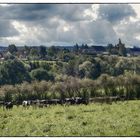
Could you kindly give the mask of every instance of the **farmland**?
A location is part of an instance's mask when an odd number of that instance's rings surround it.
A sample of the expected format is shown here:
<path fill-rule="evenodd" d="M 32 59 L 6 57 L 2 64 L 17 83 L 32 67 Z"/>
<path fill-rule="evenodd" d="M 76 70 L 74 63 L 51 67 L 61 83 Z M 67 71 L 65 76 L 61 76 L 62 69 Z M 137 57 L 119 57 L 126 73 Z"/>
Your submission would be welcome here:
<path fill-rule="evenodd" d="M 23 108 L 22 106 L 18 107 L 14 106 L 13 110 L 6 110 L 0 109 L 0 136 L 140 136 L 140 132 L 139 128 L 140 124 L 140 113 L 139 109 L 140 107 L 140 103 L 139 99 L 134 101 L 128 101 L 120 102 L 109 104 L 91 103 L 88 105 L 75 105 L 65 106 L 57 105 L 41 108 L 34 109 L 31 107 L 28 109 Z"/>
<path fill-rule="evenodd" d="M 0 107 L 0 136 L 140 136 L 140 132 L 139 128 L 140 124 L 140 101 L 139 103 L 140 95 L 140 56 L 127 55 L 124 46 L 119 38 L 118 48 L 117 46 L 112 47 L 108 46 L 106 50 L 108 54 L 96 51 L 96 54 L 87 53 L 91 48 L 95 51 L 93 47 L 85 45 L 80 47 L 76 45 L 72 51 L 65 49 L 60 49 L 54 46 L 48 48 L 41 46 L 39 48 L 25 47 L 18 50 L 15 45 L 10 45 L 7 52 L 3 54 L 3 58 L 0 64 L 0 105 L 5 105 L 5 108 L 11 108 L 11 110 L 4 110 Z M 21 107 L 23 103 L 28 103 L 32 105 L 29 109 Z M 49 105 L 53 103 L 58 105 Z M 36 105 L 36 109 L 32 107 Z M 115 54 L 113 53 L 115 48 Z M 112 103 L 112 101 L 118 101 Z M 98 102 L 96 103 L 90 103 L 92 102 Z M 68 104 L 72 104 L 69 107 Z M 21 105 L 18 108 L 17 105 Z"/>

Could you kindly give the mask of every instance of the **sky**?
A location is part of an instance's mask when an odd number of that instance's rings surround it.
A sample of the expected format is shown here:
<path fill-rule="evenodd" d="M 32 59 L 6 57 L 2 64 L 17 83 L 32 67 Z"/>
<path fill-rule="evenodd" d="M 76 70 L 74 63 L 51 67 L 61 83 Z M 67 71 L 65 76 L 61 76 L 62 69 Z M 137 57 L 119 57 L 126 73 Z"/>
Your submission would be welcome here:
<path fill-rule="evenodd" d="M 140 4 L 0 4 L 0 45 L 6 46 L 10 44 L 14 44 L 19 46 L 28 45 L 43 45 L 47 46 L 56 45 L 73 45 L 77 43 L 82 45 L 82 43 L 92 45 L 106 45 L 110 43 L 114 44 L 114 45 L 118 43 L 118 39 L 121 38 L 122 42 L 128 47 L 136 46 L 140 47 Z"/>

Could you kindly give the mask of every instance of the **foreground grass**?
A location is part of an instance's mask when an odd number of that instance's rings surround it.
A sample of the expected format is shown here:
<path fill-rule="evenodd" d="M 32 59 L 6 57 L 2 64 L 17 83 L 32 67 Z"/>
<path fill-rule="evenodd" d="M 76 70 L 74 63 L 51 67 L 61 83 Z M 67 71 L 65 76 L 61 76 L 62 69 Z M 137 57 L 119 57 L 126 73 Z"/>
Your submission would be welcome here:
<path fill-rule="evenodd" d="M 114 103 L 111 105 L 105 104 L 101 104 L 95 103 L 97 104 L 81 105 L 65 107 L 59 105 L 55 106 L 51 106 L 47 108 L 37 109 L 33 109 L 31 106 L 28 110 L 21 107 L 17 108 L 16 105 L 13 110 L 7 111 L 3 111 L 1 107 L 0 112 L 0 136 L 140 136 L 140 101 L 132 101 L 126 102 L 122 102 Z"/>

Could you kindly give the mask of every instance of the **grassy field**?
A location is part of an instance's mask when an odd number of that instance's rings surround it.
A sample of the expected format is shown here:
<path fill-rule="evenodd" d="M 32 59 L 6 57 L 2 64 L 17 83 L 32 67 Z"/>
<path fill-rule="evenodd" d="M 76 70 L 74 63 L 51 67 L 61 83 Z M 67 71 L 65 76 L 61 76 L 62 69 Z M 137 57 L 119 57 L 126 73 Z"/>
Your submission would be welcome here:
<path fill-rule="evenodd" d="M 140 101 L 127 101 L 123 102 L 113 103 L 112 105 L 104 104 L 98 104 L 100 103 L 86 105 L 66 106 L 66 107 L 58 105 L 54 106 L 51 106 L 47 108 L 33 109 L 31 106 L 29 109 L 25 109 L 22 107 L 17 108 L 16 106 L 10 111 L 3 110 L 1 107 L 0 112 L 0 136 L 140 136 Z"/>

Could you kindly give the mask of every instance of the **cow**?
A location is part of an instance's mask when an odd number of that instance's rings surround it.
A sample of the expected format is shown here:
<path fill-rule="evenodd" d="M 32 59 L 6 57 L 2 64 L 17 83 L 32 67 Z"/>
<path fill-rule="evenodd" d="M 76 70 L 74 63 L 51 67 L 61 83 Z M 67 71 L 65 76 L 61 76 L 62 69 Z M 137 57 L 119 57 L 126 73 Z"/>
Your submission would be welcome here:
<path fill-rule="evenodd" d="M 22 103 L 23 107 L 28 108 L 29 108 L 30 104 L 31 106 L 31 101 L 25 101 L 25 99 Z"/>
<path fill-rule="evenodd" d="M 55 105 L 61 102 L 60 101 L 59 99 L 50 99 L 50 101 L 49 99 L 47 103 L 50 105 Z"/>
<path fill-rule="evenodd" d="M 49 102 L 46 100 L 40 100 L 39 103 L 42 104 L 47 104 Z"/>
<path fill-rule="evenodd" d="M 32 99 L 31 104 L 35 110 L 38 106 L 40 108 L 47 107 L 47 105 L 48 101 L 46 100 L 42 100 L 36 99 L 38 100 L 33 100 Z"/>
<path fill-rule="evenodd" d="M 75 100 L 75 104 L 81 104 L 82 102 L 82 98 L 80 97 L 75 97 L 74 100 Z"/>
<path fill-rule="evenodd" d="M 75 103 L 78 104 L 83 104 L 87 105 L 89 103 L 88 99 L 85 99 L 81 97 L 75 97 Z"/>
<path fill-rule="evenodd" d="M 65 98 L 64 101 L 65 104 L 68 105 L 74 105 L 76 103 L 74 98 Z"/>
<path fill-rule="evenodd" d="M 40 108 L 47 107 L 48 107 L 48 100 L 38 100 L 37 106 Z"/>
<path fill-rule="evenodd" d="M 127 99 L 125 95 L 120 95 L 120 101 L 125 101 Z"/>
<path fill-rule="evenodd" d="M 6 109 L 12 109 L 13 107 L 13 103 L 11 102 L 5 102 L 4 104 Z"/>

